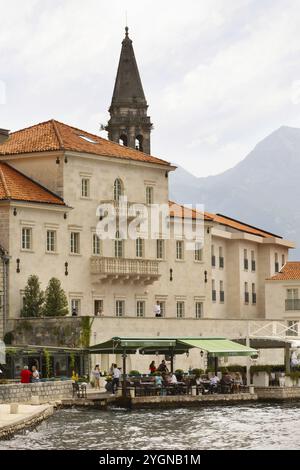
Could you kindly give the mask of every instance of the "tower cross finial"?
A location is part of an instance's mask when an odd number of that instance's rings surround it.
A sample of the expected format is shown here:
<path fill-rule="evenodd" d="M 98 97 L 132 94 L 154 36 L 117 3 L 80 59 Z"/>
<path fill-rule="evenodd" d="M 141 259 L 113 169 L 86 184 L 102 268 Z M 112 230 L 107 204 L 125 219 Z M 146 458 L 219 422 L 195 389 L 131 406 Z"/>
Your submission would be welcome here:
<path fill-rule="evenodd" d="M 125 36 L 128 37 L 128 30 L 129 32 L 128 23 L 127 10 L 125 10 Z"/>

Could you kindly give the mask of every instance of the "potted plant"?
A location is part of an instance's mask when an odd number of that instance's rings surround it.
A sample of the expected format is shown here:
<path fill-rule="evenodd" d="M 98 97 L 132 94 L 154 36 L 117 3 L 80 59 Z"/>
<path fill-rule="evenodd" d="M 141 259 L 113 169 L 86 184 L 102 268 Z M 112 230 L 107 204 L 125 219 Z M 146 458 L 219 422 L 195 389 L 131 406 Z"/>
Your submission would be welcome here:
<path fill-rule="evenodd" d="M 178 381 L 182 381 L 184 373 L 185 372 L 181 369 L 176 369 L 175 371 L 175 375 Z"/>

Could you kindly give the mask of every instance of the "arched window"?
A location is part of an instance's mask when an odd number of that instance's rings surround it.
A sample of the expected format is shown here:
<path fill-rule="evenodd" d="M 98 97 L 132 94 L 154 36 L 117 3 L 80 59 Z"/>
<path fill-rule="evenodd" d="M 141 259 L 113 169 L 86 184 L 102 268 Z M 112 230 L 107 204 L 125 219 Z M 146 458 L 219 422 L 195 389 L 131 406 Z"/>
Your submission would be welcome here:
<path fill-rule="evenodd" d="M 123 241 L 120 237 L 120 233 L 118 230 L 115 235 L 114 247 L 115 255 L 116 258 L 122 258 L 124 254 L 124 250 Z"/>
<path fill-rule="evenodd" d="M 135 148 L 138 150 L 143 151 L 143 136 L 141 135 L 137 135 L 135 141 Z"/>
<path fill-rule="evenodd" d="M 119 140 L 119 144 L 124 146 L 128 146 L 128 142 L 127 135 L 125 134 L 121 134 Z"/>
<path fill-rule="evenodd" d="M 114 201 L 119 201 L 119 200 L 123 193 L 123 187 L 122 182 L 121 180 L 117 178 L 114 182 Z"/>

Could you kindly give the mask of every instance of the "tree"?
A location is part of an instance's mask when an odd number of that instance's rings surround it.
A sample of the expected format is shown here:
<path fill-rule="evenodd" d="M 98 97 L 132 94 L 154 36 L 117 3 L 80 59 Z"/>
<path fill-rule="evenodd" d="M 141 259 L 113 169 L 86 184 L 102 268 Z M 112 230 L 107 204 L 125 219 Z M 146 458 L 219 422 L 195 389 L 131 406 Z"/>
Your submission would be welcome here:
<path fill-rule="evenodd" d="M 26 287 L 25 287 L 23 303 L 23 307 L 21 311 L 21 317 L 40 317 L 42 314 L 42 308 L 44 301 L 44 294 L 40 287 L 39 277 L 35 275 L 31 275 L 28 279 Z"/>
<path fill-rule="evenodd" d="M 69 311 L 67 298 L 64 291 L 61 287 L 61 282 L 56 278 L 51 278 L 47 287 L 46 292 L 44 310 L 43 312 L 45 316 L 54 317 L 59 316 L 63 316 L 67 315 Z"/>

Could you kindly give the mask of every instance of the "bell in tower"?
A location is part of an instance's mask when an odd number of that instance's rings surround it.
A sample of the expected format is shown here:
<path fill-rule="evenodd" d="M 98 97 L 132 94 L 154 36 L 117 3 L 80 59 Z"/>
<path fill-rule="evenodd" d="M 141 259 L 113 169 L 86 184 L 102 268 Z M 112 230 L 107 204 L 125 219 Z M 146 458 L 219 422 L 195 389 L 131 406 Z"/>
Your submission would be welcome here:
<path fill-rule="evenodd" d="M 150 155 L 150 137 L 152 126 L 150 118 L 147 114 L 148 107 L 140 77 L 131 40 L 128 34 L 128 26 L 125 29 L 125 37 L 123 41 L 115 84 L 110 109 L 109 107 L 110 119 L 106 127 L 109 140 L 134 148 Z"/>

